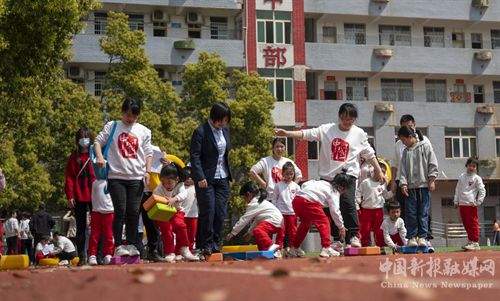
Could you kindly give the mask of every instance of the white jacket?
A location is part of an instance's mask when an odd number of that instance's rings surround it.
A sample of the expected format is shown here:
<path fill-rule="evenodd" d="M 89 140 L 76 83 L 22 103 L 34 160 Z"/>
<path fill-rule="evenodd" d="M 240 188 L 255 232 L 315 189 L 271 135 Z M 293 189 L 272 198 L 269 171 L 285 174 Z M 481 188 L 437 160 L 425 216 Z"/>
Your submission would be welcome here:
<path fill-rule="evenodd" d="M 114 208 L 110 193 L 106 194 L 104 193 L 105 189 L 109 186 L 107 180 L 95 180 L 92 184 L 92 193 L 91 197 L 92 199 L 92 212 L 98 212 L 104 214 L 114 213 Z"/>
<path fill-rule="evenodd" d="M 5 235 L 5 238 L 8 238 L 16 236 L 19 234 L 19 223 L 17 219 L 12 217 L 3 222 L 3 226 L 2 228 Z"/>
<path fill-rule="evenodd" d="M 302 177 L 301 171 L 295 163 L 291 160 L 283 156 L 279 161 L 275 160 L 272 156 L 263 158 L 250 169 L 250 172 L 253 172 L 257 174 L 262 174 L 265 182 L 266 182 L 266 191 L 268 195 L 267 200 L 273 200 L 274 186 L 282 180 L 282 168 L 285 163 L 290 162 L 294 165 L 296 178 L 298 177 Z"/>
<path fill-rule="evenodd" d="M 274 205 L 278 208 L 283 215 L 293 215 L 295 214 L 293 209 L 292 204 L 293 199 L 298 191 L 300 191 L 300 186 L 294 182 L 286 183 L 282 181 L 275 185 L 273 194 L 273 198 L 271 200 Z"/>
<path fill-rule="evenodd" d="M 190 185 L 192 186 L 185 186 L 186 192 L 187 194 L 186 199 L 184 205 L 186 211 L 185 212 L 185 217 L 193 218 L 197 218 L 198 216 L 198 208 L 195 189 L 194 185 Z"/>
<path fill-rule="evenodd" d="M 455 191 L 454 202 L 455 205 L 466 206 L 470 206 L 474 205 L 479 206 L 483 202 L 486 195 L 485 185 L 483 183 L 482 179 L 479 175 L 475 174 L 470 175 L 466 172 L 464 172 L 459 177 Z"/>
<path fill-rule="evenodd" d="M 367 178 L 361 183 L 357 189 L 356 194 L 356 201 L 361 208 L 370 209 L 376 209 L 383 208 L 386 199 L 389 199 L 393 197 L 393 193 L 390 191 L 388 191 L 386 185 L 373 180 L 372 178 Z"/>
<path fill-rule="evenodd" d="M 26 220 L 21 220 L 19 223 L 20 239 L 23 240 L 31 239 L 33 238 L 31 233 L 30 230 L 29 224 L 30 220 L 28 219 L 24 219 Z"/>
<path fill-rule="evenodd" d="M 308 141 L 320 141 L 321 145 L 319 159 L 319 176 L 327 180 L 333 180 L 334 176 L 342 171 L 343 168 L 347 169 L 347 174 L 357 178 L 360 172 L 358 156 L 362 156 L 366 160 L 374 158 L 375 154 L 373 149 L 368 142 L 367 133 L 362 129 L 353 124 L 349 131 L 341 131 L 336 123 L 328 123 L 312 129 L 302 130 L 303 138 Z"/>
<path fill-rule="evenodd" d="M 329 182 L 322 180 L 311 180 L 306 182 L 302 185 L 301 190 L 297 192 L 296 197 L 301 197 L 306 199 L 312 202 L 319 202 L 323 208 L 328 208 L 331 216 L 336 225 L 339 229 L 344 228 L 343 219 L 340 210 L 340 194 Z"/>
<path fill-rule="evenodd" d="M 151 143 L 151 131 L 143 125 L 136 123 L 131 126 L 126 126 L 120 119 L 117 123 L 115 132 L 107 156 L 107 160 L 110 167 L 108 177 L 110 179 L 135 180 L 142 180 L 144 176 L 146 166 L 145 159 L 152 156 L 153 153 Z M 103 129 L 95 139 L 95 143 L 99 143 L 103 152 L 112 130 L 115 121 L 111 121 L 106 124 Z"/>
<path fill-rule="evenodd" d="M 156 187 L 153 192 L 154 195 L 171 198 L 175 197 L 177 200 L 174 205 L 176 207 L 177 211 L 185 212 L 186 206 L 185 202 L 187 198 L 188 194 L 183 183 L 179 182 L 174 188 L 173 190 L 169 191 L 162 186 L 161 184 Z"/>
<path fill-rule="evenodd" d="M 256 226 L 263 222 L 268 222 L 276 227 L 281 228 L 283 225 L 283 217 L 280 211 L 270 202 L 265 200 L 260 203 L 258 202 L 258 198 L 253 198 L 248 204 L 245 212 L 234 226 L 231 232 L 233 236 L 237 235 L 247 224 L 254 220 L 248 232 L 250 232 Z"/>
<path fill-rule="evenodd" d="M 384 240 L 386 244 L 390 247 L 395 247 L 396 245 L 393 241 L 391 237 L 391 235 L 393 235 L 399 233 L 400 237 L 402 241 L 406 246 L 407 242 L 406 236 L 407 232 L 407 231 L 405 227 L 405 224 L 402 218 L 398 218 L 396 221 L 392 221 L 390 217 L 388 215 L 384 220 L 380 228 L 383 232 Z"/>
<path fill-rule="evenodd" d="M 60 253 L 62 251 L 69 253 L 76 251 L 74 244 L 71 241 L 71 240 L 64 236 L 59 235 L 57 243 L 57 248 L 56 253 Z"/>

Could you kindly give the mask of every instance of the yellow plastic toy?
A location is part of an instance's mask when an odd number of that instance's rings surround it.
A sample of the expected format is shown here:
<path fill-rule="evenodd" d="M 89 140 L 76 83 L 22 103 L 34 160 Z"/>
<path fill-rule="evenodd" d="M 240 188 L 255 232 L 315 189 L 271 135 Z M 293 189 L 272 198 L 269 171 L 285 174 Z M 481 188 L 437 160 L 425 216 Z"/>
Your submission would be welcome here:
<path fill-rule="evenodd" d="M 160 175 L 157 173 L 152 173 L 150 177 L 149 183 L 149 187 L 151 191 L 155 189 L 160 183 Z M 177 164 L 182 168 L 186 167 L 185 166 L 184 162 L 179 158 L 176 156 L 174 155 L 168 154 L 164 157 L 173 162 Z"/>
<path fill-rule="evenodd" d="M 29 259 L 28 255 L 0 255 L 0 270 L 21 269 L 27 269 L 29 265 Z"/>
<path fill-rule="evenodd" d="M 38 265 L 43 266 L 57 266 L 59 264 L 60 260 L 57 258 L 42 258 L 41 260 L 40 258 Z"/>
<path fill-rule="evenodd" d="M 243 252 L 258 251 L 258 246 L 256 245 L 237 245 L 233 246 L 224 246 L 222 247 L 222 251 L 223 253 L 236 252 Z"/>
<path fill-rule="evenodd" d="M 80 260 L 80 259 L 79 257 L 75 257 L 71 260 L 71 264 L 74 266 L 78 265 L 78 264 Z"/>

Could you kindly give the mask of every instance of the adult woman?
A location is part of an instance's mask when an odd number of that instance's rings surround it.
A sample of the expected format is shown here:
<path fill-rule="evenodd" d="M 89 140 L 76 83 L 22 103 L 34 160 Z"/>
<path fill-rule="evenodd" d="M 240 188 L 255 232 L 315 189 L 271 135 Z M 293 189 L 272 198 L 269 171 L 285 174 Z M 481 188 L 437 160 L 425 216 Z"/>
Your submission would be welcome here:
<path fill-rule="evenodd" d="M 360 247 L 361 245 L 357 236 L 359 229 L 359 223 L 356 210 L 355 201 L 355 190 L 356 180 L 359 174 L 359 160 L 360 156 L 369 162 L 374 168 L 374 175 L 376 180 L 382 182 L 385 180 L 375 155 L 373 148 L 369 145 L 366 132 L 354 124 L 358 116 L 356 107 L 350 103 L 343 103 L 338 110 L 339 124 L 333 123 L 325 124 L 315 128 L 297 131 L 287 131 L 279 128 L 274 129 L 275 135 L 303 139 L 310 141 L 321 141 L 320 155 L 319 160 L 319 175 L 321 179 L 328 181 L 332 181 L 335 175 L 346 169 L 351 180 L 340 200 L 340 209 L 344 220 L 344 224 L 348 231 L 346 231 L 346 241 L 355 247 Z M 333 223 L 332 226 L 335 240 L 339 239 L 339 230 Z"/>
<path fill-rule="evenodd" d="M 152 156 L 151 131 L 146 127 L 137 122 L 140 114 L 140 105 L 134 100 L 127 98 L 122 105 L 122 120 L 112 121 L 107 123 L 97 137 L 94 145 L 95 149 L 97 165 L 103 168 L 107 165 L 102 154 L 101 148 L 105 146 L 109 139 L 112 139 L 110 145 L 107 157 L 109 166 L 108 181 L 108 188 L 113 202 L 114 210 L 113 233 L 116 250 L 114 255 L 121 256 L 127 255 L 134 256 L 141 255 L 134 244 L 136 242 L 141 200 L 144 188 L 144 181 L 148 184 L 151 171 Z M 126 246 L 122 245 L 122 230 L 124 222 L 126 226 Z M 116 128 L 112 137 L 110 136 L 116 121 Z"/>
<path fill-rule="evenodd" d="M 86 255 L 85 252 L 85 245 L 86 237 L 85 232 L 86 228 L 87 212 L 90 212 L 92 207 L 91 200 L 91 196 L 92 184 L 95 180 L 94 171 L 90 162 L 89 151 L 90 146 L 94 141 L 93 135 L 88 128 L 82 127 L 76 132 L 74 149 L 69 158 L 66 169 L 65 191 L 68 201 L 68 206 L 74 209 L 74 215 L 76 226 L 76 231 L 75 238 L 78 255 L 82 264 L 85 262 Z"/>
<path fill-rule="evenodd" d="M 220 252 L 222 241 L 221 233 L 227 209 L 227 202 L 230 192 L 229 181 L 232 181 L 228 155 L 231 147 L 230 142 L 230 133 L 227 125 L 231 119 L 231 112 L 228 106 L 223 103 L 217 103 L 212 106 L 209 119 L 201 125 L 193 132 L 190 149 L 190 160 L 192 167 L 192 171 L 191 176 L 194 182 L 199 210 L 198 225 L 196 244 L 202 255 L 209 255 L 216 252 Z"/>
<path fill-rule="evenodd" d="M 249 175 L 262 189 L 266 189 L 268 201 L 272 199 L 275 185 L 282 180 L 282 167 L 286 162 L 290 162 L 294 165 L 295 171 L 295 182 L 299 183 L 302 178 L 301 170 L 297 167 L 293 161 L 283 156 L 285 152 L 286 148 L 285 140 L 282 138 L 275 138 L 272 143 L 272 155 L 267 157 L 263 158 L 251 168 Z M 262 174 L 263 178 L 259 175 Z"/>

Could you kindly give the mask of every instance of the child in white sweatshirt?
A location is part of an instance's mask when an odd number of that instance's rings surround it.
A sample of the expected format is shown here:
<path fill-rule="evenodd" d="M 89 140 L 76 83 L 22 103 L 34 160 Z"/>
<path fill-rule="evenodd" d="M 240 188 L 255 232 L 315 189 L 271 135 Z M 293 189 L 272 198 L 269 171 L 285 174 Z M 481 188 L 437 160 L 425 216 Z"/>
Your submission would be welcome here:
<path fill-rule="evenodd" d="M 259 197 L 259 187 L 253 182 L 247 182 L 242 187 L 239 193 L 248 204 L 246 211 L 234 226 L 231 232 L 225 237 L 225 241 L 229 241 L 235 236 L 249 223 L 254 220 L 245 236 L 247 238 L 253 235 L 260 251 L 275 251 L 275 256 L 280 258 L 282 253 L 278 250 L 284 238 L 283 223 L 283 217 L 280 211 L 270 202 L 266 201 L 267 195 L 265 191 L 261 191 Z M 273 244 L 271 236 L 277 233 L 276 244 Z"/>
<path fill-rule="evenodd" d="M 382 184 L 370 177 L 368 177 L 361 183 L 357 189 L 356 197 L 356 201 L 359 205 L 361 209 L 360 220 L 360 230 L 362 246 L 370 246 L 370 231 L 374 231 L 375 242 L 377 246 L 385 246 L 381 227 L 384 217 L 384 213 L 383 209 L 386 199 L 392 198 L 393 194 L 392 192 L 387 190 L 386 183 Z M 380 166 L 385 176 L 386 170 L 386 166 L 379 162 Z"/>
<path fill-rule="evenodd" d="M 477 207 L 483 202 L 486 194 L 485 187 L 481 178 L 477 173 L 477 171 L 479 164 L 479 159 L 470 157 L 465 163 L 466 170 L 467 171 L 461 174 L 458 180 L 455 192 L 454 201 L 455 206 L 459 208 L 462 221 L 468 236 L 468 243 L 462 247 L 465 250 L 471 251 L 476 250 L 480 250 L 479 241 L 479 232 L 478 211 Z"/>
<path fill-rule="evenodd" d="M 395 201 L 390 201 L 387 205 L 388 216 L 384 220 L 380 228 L 382 231 L 385 244 L 393 250 L 395 253 L 397 246 L 403 246 L 407 244 L 406 236 L 407 232 L 403 219 L 400 217 L 401 211 L 399 202 Z"/>

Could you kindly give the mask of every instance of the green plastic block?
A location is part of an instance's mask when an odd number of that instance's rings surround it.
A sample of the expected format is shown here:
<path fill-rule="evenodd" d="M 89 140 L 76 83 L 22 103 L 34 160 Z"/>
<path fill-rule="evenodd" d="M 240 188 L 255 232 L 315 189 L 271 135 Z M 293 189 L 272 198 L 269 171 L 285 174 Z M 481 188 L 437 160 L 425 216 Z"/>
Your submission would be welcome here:
<path fill-rule="evenodd" d="M 148 217 L 153 220 L 162 221 L 169 221 L 177 212 L 176 208 L 165 204 L 160 203 L 156 203 L 147 213 Z"/>

